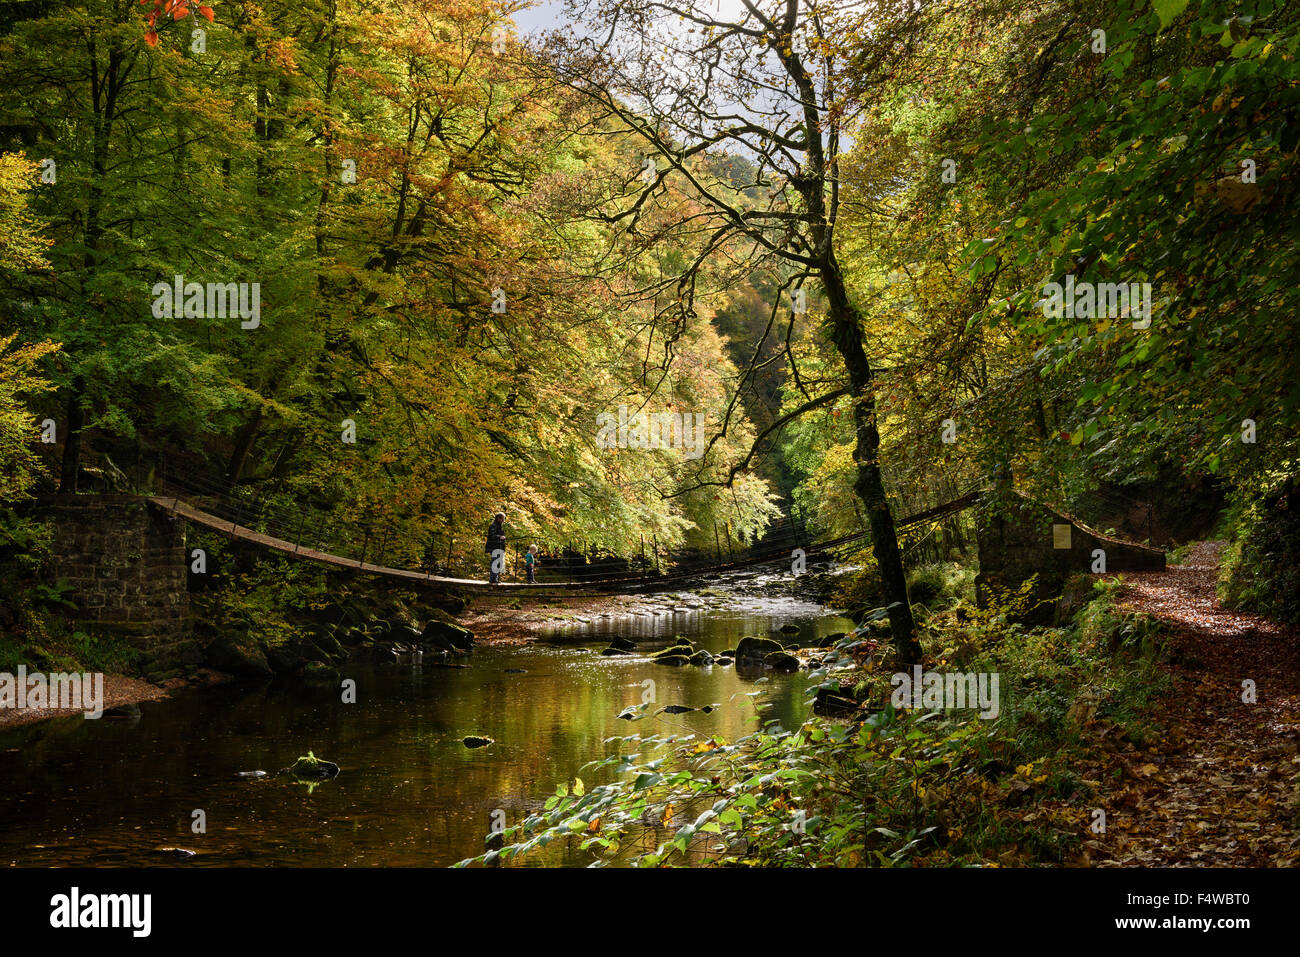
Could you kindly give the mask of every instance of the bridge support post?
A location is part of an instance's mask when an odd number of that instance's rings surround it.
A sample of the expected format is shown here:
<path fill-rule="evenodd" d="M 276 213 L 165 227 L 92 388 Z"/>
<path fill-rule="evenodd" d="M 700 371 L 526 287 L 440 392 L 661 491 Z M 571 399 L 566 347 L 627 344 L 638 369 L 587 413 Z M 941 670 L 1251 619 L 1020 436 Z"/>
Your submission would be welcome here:
<path fill-rule="evenodd" d="M 118 636 L 140 652 L 142 674 L 154 680 L 172 677 L 199 663 L 200 653 L 193 637 L 187 585 L 188 561 L 185 538 L 186 523 L 161 504 L 156 505 L 143 496 L 113 494 L 105 495 L 52 495 L 39 498 L 35 506 L 37 516 L 53 525 L 53 542 L 46 572 L 54 579 L 64 578 L 73 588 L 73 627 L 87 632 Z"/>

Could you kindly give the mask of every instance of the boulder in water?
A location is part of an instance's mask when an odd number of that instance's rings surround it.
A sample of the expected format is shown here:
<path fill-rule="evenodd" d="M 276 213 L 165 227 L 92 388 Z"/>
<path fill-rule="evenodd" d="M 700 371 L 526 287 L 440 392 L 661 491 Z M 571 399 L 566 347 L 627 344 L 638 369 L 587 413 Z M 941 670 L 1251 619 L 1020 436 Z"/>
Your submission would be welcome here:
<path fill-rule="evenodd" d="M 169 856 L 181 860 L 187 860 L 196 856 L 196 852 L 185 848 L 168 846 L 166 847 L 158 847 L 154 849 L 154 853 Z"/>
<path fill-rule="evenodd" d="M 469 652 L 473 645 L 473 633 L 461 625 L 450 615 L 438 609 L 433 609 L 429 620 L 420 636 L 421 642 L 427 646 L 432 646 L 448 652 Z"/>
<path fill-rule="evenodd" d="M 253 638 L 245 634 L 238 635 L 223 630 L 205 649 L 205 660 L 207 665 L 216 670 L 243 677 L 270 677 L 273 673 L 264 651 Z"/>
<path fill-rule="evenodd" d="M 683 656 L 688 658 L 695 653 L 695 649 L 688 644 L 674 644 L 655 653 L 652 657 L 656 658 L 671 656 Z"/>
<path fill-rule="evenodd" d="M 328 664 L 320 661 L 312 661 L 303 666 L 302 675 L 304 679 L 316 682 L 330 682 L 338 680 L 339 672 Z"/>
<path fill-rule="evenodd" d="M 844 688 L 820 687 L 817 692 L 813 704 L 814 713 L 829 716 L 842 716 L 852 714 L 857 710 L 858 702 L 852 696 L 852 688 Z"/>
<path fill-rule="evenodd" d="M 782 650 L 768 654 L 763 660 L 763 667 L 782 672 L 793 672 L 799 670 L 801 665 L 799 659 L 787 651 Z"/>
<path fill-rule="evenodd" d="M 672 654 L 661 652 L 652 659 L 655 663 L 664 665 L 675 666 L 684 666 L 691 663 L 691 659 L 687 656 L 683 654 L 677 653 Z"/>
<path fill-rule="evenodd" d="M 784 648 L 777 641 L 767 638 L 752 636 L 746 636 L 740 640 L 735 651 L 735 659 L 738 666 L 753 667 L 761 667 L 768 655 L 778 652 L 784 652 Z"/>
<path fill-rule="evenodd" d="M 462 742 L 466 748 L 475 749 L 489 746 L 495 743 L 494 739 L 484 736 L 471 735 L 462 739 Z"/>
<path fill-rule="evenodd" d="M 294 764 L 282 772 L 300 780 L 328 780 L 337 776 L 341 770 L 338 765 L 315 757 L 310 749 L 307 755 L 297 759 Z"/>

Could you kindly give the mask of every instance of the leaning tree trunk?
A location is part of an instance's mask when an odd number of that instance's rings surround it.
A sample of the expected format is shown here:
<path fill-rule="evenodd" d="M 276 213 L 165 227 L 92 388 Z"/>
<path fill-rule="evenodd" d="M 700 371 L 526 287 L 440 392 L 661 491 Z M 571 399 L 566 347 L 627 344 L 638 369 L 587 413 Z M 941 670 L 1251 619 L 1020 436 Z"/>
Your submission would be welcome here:
<path fill-rule="evenodd" d="M 879 461 L 880 438 L 876 422 L 876 408 L 873 386 L 874 375 L 864 349 L 858 315 L 851 303 L 837 262 L 833 258 L 821 273 L 827 297 L 832 338 L 844 361 L 851 387 L 856 438 L 854 457 L 857 468 L 855 489 L 867 512 L 873 551 L 878 567 L 895 646 L 900 659 L 909 664 L 922 663 L 922 651 L 915 633 L 915 624 L 907 594 L 906 581 L 894 523 L 885 492 Z"/>

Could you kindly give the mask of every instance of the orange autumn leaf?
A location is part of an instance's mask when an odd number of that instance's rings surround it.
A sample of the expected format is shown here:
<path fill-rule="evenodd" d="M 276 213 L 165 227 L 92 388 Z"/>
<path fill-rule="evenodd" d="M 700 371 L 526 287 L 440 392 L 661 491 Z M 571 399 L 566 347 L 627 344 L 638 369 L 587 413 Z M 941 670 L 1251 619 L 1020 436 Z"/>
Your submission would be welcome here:
<path fill-rule="evenodd" d="M 207 6 L 199 6 L 198 9 L 199 14 L 206 18 L 210 22 L 214 22 L 214 13 L 211 7 Z"/>
<path fill-rule="evenodd" d="M 152 47 L 156 47 L 158 42 L 158 34 L 152 29 L 146 32 L 144 36 L 145 41 Z"/>

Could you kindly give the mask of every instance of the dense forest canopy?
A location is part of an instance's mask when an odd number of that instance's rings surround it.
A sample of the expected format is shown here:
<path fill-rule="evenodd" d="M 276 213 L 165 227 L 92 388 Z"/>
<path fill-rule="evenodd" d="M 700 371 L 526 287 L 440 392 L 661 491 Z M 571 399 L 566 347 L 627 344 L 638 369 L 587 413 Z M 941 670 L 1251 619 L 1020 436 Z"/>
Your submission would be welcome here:
<path fill-rule="evenodd" d="M 6 496 L 13 499 L 40 482 L 72 492 L 94 477 L 198 476 L 346 522 L 375 521 L 395 530 L 410 561 L 458 534 L 472 538 L 498 507 L 523 537 L 632 552 L 641 540 L 707 546 L 719 525 L 750 541 L 793 504 L 823 533 L 868 525 L 897 640 L 908 648 L 912 629 L 893 519 L 999 477 L 1065 506 L 1095 488 L 1210 479 L 1247 501 L 1294 473 L 1298 391 L 1287 346 L 1295 326 L 1293 182 L 1297 148 L 1296 13 L 1279 2 L 803 0 L 573 2 L 560 29 L 521 35 L 511 19 L 522 7 L 480 0 L 224 0 L 218 3 L 44 0 L 0 9 L 0 212 L 6 221 L 0 267 Z M 621 412 L 704 417 L 704 451 L 603 441 L 597 420 Z"/>

